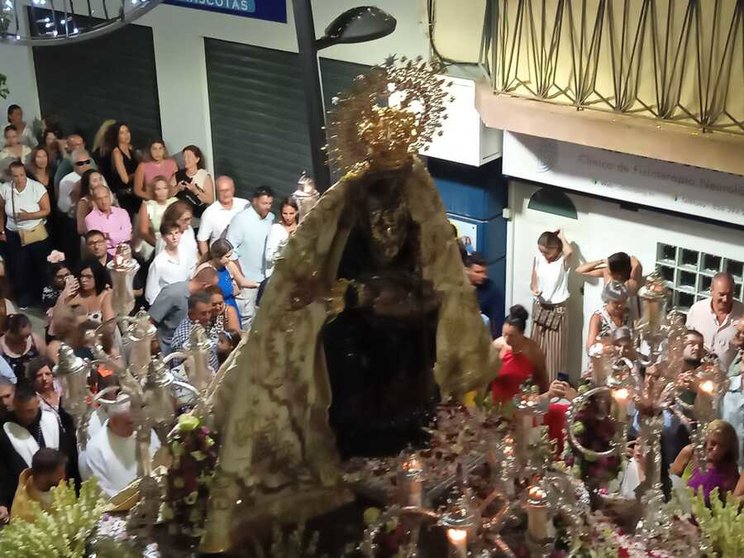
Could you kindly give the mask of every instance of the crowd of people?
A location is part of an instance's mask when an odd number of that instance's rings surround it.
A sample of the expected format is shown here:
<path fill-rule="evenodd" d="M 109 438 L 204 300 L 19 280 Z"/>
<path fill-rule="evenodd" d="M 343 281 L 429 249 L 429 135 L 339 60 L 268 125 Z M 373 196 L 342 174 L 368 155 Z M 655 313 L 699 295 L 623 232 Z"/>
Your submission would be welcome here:
<path fill-rule="evenodd" d="M 94 360 L 90 331 L 97 332 L 110 359 L 121 358 L 110 323 L 114 318 L 110 265 L 120 246 L 129 245 L 140 266 L 134 282 L 136 309 L 145 308 L 157 330 L 158 350 L 163 356 L 183 349 L 197 323 L 213 341 L 208 363 L 215 373 L 251 325 L 263 290 L 286 242 L 298 226 L 298 206 L 289 197 L 276 204 L 271 188 L 258 186 L 249 200 L 235 196 L 235 183 L 228 175 L 212 179 L 198 146 L 184 146 L 178 162 L 168 154 L 164 140 L 152 140 L 144 151 L 139 151 L 126 122 L 104 121 L 90 147 L 79 132 L 64 133 L 48 118 L 38 138 L 24 120 L 21 106 L 11 105 L 4 133 L 5 146 L 0 153 L 0 229 L 5 285 L 0 313 L 0 409 L 3 413 L 0 434 L 0 521 L 28 513 L 30 499 L 48 507 L 50 487 L 94 476 L 109 496 L 125 488 L 136 476 L 134 425 L 127 400 L 94 411 L 85 440 L 78 440 L 72 420 L 60 403 L 61 391 L 54 373 L 62 342 L 83 358 Z M 547 232 L 538 237 L 529 284 L 533 298 L 530 312 L 520 304 L 504 311 L 504 298 L 488 276 L 486 259 L 461 247 L 463 262 L 501 361 L 500 372 L 489 388 L 491 400 L 508 416 L 512 400 L 525 382 L 532 382 L 549 408 L 546 421 L 551 435 L 562 448 L 566 409 L 578 393 L 568 368 L 569 274 L 601 279 L 605 288 L 589 323 L 586 351 L 608 347 L 619 356 L 632 356 L 631 330 L 641 311 L 638 294 L 645 281 L 639 259 L 622 252 L 578 265 L 571 243 L 561 231 Z M 684 374 L 696 370 L 706 355 L 714 355 L 732 379 L 721 409 L 721 419 L 709 428 L 706 470 L 695 465 L 687 430 L 673 415 L 665 418 L 662 459 L 666 480 L 688 475 L 691 486 L 732 491 L 744 496 L 744 482 L 738 482 L 738 467 L 744 463 L 739 450 L 744 432 L 741 375 L 744 370 L 744 306 L 733 298 L 734 282 L 730 275 L 720 274 L 712 279 L 711 298 L 697 303 L 688 314 Z M 115 385 L 115 376 L 100 365 L 90 385 L 94 391 Z M 45 320 L 44 332 L 35 331 L 27 314 L 39 308 Z M 638 459 L 634 459 L 635 477 L 642 478 Z M 150 450 L 154 455 L 160 442 L 153 436 Z"/>
<path fill-rule="evenodd" d="M 54 374 L 62 342 L 71 347 L 76 355 L 94 361 L 91 332 L 95 332 L 111 360 L 121 358 L 113 324 L 111 263 L 121 246 L 127 245 L 140 266 L 134 280 L 135 310 L 146 309 L 157 331 L 158 351 L 164 356 L 183 349 L 197 323 L 211 339 L 209 366 L 215 373 L 250 327 L 263 289 L 286 242 L 298 225 L 298 207 L 290 197 L 277 204 L 279 219 L 271 212 L 275 199 L 271 188 L 258 186 L 249 200 L 236 196 L 234 179 L 226 176 L 211 177 L 202 151 L 195 145 L 184 146 L 177 160 L 169 155 L 164 140 L 153 140 L 141 151 L 126 122 L 105 121 L 90 144 L 80 132 L 65 133 L 48 117 L 38 138 L 24 119 L 22 107 L 10 105 L 0 159 L 0 252 L 2 256 L 3 298 L 0 304 L 0 390 L 3 428 L 0 432 L 0 521 L 27 513 L 28 506 L 17 502 L 31 499 L 49 505 L 49 489 L 65 478 L 76 483 L 94 475 L 106 494 L 113 495 L 136 478 L 133 424 L 126 400 L 98 409 L 91 419 L 85 441 L 77 440 L 73 421 L 60 404 L 61 388 Z M 94 392 L 114 382 L 111 372 L 100 365 L 90 383 Z M 31 327 L 40 315 L 45 329 Z M 153 453 L 160 443 L 153 437 Z"/>
<path fill-rule="evenodd" d="M 513 398 L 527 381 L 536 386 L 548 409 L 544 420 L 560 454 L 564 445 L 566 413 L 570 403 L 577 395 L 577 384 L 569 381 L 567 334 L 568 326 L 569 273 L 601 280 L 604 284 L 601 297 L 589 321 L 585 349 L 588 355 L 608 354 L 637 361 L 633 343 L 633 328 L 641 316 L 640 290 L 645 284 L 642 266 L 637 258 L 622 252 L 578 265 L 572 260 L 573 248 L 561 231 L 546 231 L 538 239 L 529 282 L 533 297 L 531 333 L 527 335 L 528 310 L 519 304 L 511 308 L 494 343 L 501 360 L 501 370 L 491 386 L 492 403 L 503 407 L 507 415 Z M 744 500 L 744 473 L 740 478 L 739 467 L 744 471 L 744 415 L 741 377 L 744 372 L 744 304 L 735 299 L 736 286 L 734 278 L 728 273 L 719 273 L 712 278 L 710 297 L 694 304 L 687 313 L 683 360 L 678 379 L 679 385 L 686 386 L 697 369 L 711 361 L 729 376 L 728 388 L 717 406 L 718 419 L 708 425 L 705 451 L 706 467 L 699 467 L 690 444 L 690 425 L 695 423 L 694 418 L 685 424 L 677 414 L 665 409 L 661 448 L 662 481 L 667 493 L 677 484 L 703 490 L 706 500 L 715 487 L 723 498 L 729 491 Z M 500 318 L 492 312 L 496 288 L 487 277 L 485 262 L 480 254 L 463 255 L 468 275 L 478 294 L 481 311 L 487 324 Z M 631 463 L 624 484 L 625 495 L 631 496 L 644 477 L 642 467 L 643 444 L 637 443 L 639 410 L 634 410 L 630 418 L 633 424 L 628 441 Z M 597 432 L 590 430 L 586 435 L 595 449 L 606 450 Z M 647 381 L 652 381 L 657 372 L 652 368 L 641 370 Z M 589 368 L 581 377 L 586 378 L 592 373 Z M 692 402 L 696 395 L 686 392 Z"/>

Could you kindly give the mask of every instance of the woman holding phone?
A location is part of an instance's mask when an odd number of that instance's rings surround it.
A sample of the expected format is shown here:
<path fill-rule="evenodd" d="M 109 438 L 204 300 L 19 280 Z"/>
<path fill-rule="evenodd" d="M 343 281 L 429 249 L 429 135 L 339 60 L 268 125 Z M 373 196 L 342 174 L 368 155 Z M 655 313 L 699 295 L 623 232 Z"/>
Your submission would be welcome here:
<path fill-rule="evenodd" d="M 213 179 L 205 169 L 205 161 L 201 151 L 196 145 L 188 145 L 183 150 L 184 169 L 177 171 L 172 181 L 173 190 L 175 197 L 190 204 L 194 218 L 198 218 L 209 205 L 214 202 L 215 196 Z"/>

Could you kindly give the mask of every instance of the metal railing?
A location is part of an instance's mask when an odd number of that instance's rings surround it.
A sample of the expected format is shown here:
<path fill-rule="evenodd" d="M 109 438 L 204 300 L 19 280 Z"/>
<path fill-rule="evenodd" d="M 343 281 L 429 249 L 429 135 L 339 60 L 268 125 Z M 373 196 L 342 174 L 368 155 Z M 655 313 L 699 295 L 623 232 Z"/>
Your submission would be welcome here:
<path fill-rule="evenodd" d="M 595 109 L 664 120 L 692 126 L 702 130 L 744 134 L 744 0 L 488 0 L 480 62 L 488 74 L 495 92 L 573 106 L 580 109 Z"/>

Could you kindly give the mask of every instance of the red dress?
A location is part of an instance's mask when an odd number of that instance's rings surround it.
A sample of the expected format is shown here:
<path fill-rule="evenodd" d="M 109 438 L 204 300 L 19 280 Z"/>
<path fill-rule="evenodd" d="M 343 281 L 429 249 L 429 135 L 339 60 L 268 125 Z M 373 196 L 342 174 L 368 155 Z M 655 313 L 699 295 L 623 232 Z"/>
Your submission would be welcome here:
<path fill-rule="evenodd" d="M 508 349 L 501 357 L 501 367 L 497 376 L 492 383 L 492 395 L 495 405 L 509 403 L 519 391 L 522 384 L 533 377 L 534 365 L 525 353 L 515 353 Z M 556 441 L 558 456 L 562 452 L 564 440 L 564 430 L 568 405 L 561 403 L 550 403 L 547 414 L 543 417 L 543 422 L 548 428 L 549 439 Z"/>
<path fill-rule="evenodd" d="M 492 396 L 495 404 L 510 402 L 514 396 L 518 393 L 521 386 L 524 382 L 532 378 L 534 371 L 534 366 L 531 360 L 523 353 L 515 353 L 508 349 L 501 358 L 501 367 L 497 376 L 492 383 Z"/>

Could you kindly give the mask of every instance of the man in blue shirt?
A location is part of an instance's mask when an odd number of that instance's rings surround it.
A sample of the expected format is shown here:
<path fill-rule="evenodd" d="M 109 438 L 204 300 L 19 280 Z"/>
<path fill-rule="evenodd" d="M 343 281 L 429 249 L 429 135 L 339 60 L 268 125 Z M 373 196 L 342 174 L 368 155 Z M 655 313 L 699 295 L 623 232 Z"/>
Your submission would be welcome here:
<path fill-rule="evenodd" d="M 270 212 L 273 201 L 273 193 L 270 187 L 260 186 L 253 194 L 251 204 L 234 216 L 230 223 L 227 233 L 227 240 L 234 246 L 234 257 L 238 259 L 243 275 L 250 281 L 254 281 L 258 286 L 265 278 L 265 253 L 266 241 L 275 216 Z M 243 329 L 249 329 L 256 311 L 257 288 L 244 288 L 236 299 L 239 307 Z"/>
<path fill-rule="evenodd" d="M 485 258 L 478 252 L 474 252 L 466 259 L 466 271 L 471 284 L 475 287 L 480 309 L 482 315 L 488 318 L 491 333 L 493 337 L 497 337 L 501 335 L 501 326 L 505 313 L 503 296 L 492 280 L 488 278 Z"/>

